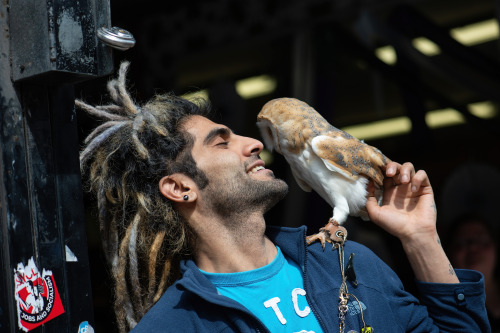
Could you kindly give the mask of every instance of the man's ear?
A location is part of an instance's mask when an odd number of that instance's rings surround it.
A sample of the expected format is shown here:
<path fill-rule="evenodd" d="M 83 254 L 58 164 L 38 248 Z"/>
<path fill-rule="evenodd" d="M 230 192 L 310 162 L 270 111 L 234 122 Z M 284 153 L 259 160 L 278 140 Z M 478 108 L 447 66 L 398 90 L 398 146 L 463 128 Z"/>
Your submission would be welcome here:
<path fill-rule="evenodd" d="M 165 176 L 159 181 L 159 189 L 162 194 L 167 198 L 173 201 L 178 202 L 194 202 L 197 198 L 197 192 L 198 188 L 192 179 L 188 176 L 178 173 L 176 173 L 171 175 Z"/>

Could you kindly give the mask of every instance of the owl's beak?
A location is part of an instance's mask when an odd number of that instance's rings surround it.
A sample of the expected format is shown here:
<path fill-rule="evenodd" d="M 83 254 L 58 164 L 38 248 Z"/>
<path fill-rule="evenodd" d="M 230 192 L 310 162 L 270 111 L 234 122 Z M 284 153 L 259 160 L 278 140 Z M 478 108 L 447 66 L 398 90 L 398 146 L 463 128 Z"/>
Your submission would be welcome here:
<path fill-rule="evenodd" d="M 257 126 L 261 132 L 261 134 L 264 140 L 265 146 L 271 153 L 275 149 L 278 153 L 282 154 L 280 144 L 278 138 L 274 136 L 270 126 L 274 128 L 275 133 L 278 133 L 278 130 L 272 121 L 271 121 L 263 115 L 259 114 L 257 118 Z"/>

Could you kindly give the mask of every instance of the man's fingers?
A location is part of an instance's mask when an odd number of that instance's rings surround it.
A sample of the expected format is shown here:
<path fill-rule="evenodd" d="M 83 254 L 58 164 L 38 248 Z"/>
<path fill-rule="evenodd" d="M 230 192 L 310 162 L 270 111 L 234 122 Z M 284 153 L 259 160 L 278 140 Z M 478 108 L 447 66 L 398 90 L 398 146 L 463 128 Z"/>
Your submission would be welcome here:
<path fill-rule="evenodd" d="M 430 186 L 430 182 L 427 173 L 423 170 L 419 170 L 417 173 L 413 164 L 409 162 L 404 163 L 402 165 L 396 162 L 389 162 L 386 167 L 386 177 L 384 180 L 384 189 L 387 190 L 395 186 L 403 184 L 411 184 L 411 192 L 416 192 L 420 190 L 421 186 Z"/>
<path fill-rule="evenodd" d="M 396 162 L 389 162 L 386 167 L 386 177 L 392 178 L 395 184 L 407 184 L 411 181 L 415 174 L 415 169 L 412 163 L 407 162 L 402 165 Z"/>
<path fill-rule="evenodd" d="M 368 193 L 367 197 L 374 197 L 375 195 L 375 183 L 371 179 L 368 181 L 368 185 L 366 185 L 366 190 Z"/>
<path fill-rule="evenodd" d="M 424 170 L 420 170 L 416 173 L 414 167 L 411 163 L 406 163 L 402 165 L 395 163 L 391 166 L 394 167 L 392 178 L 388 176 L 384 180 L 384 190 L 389 190 L 395 186 L 400 185 L 411 184 L 411 192 L 417 192 L 423 186 L 430 186 L 430 182 L 427 174 Z"/>
<path fill-rule="evenodd" d="M 399 181 L 401 184 L 405 184 L 409 183 L 415 174 L 415 169 L 412 163 L 408 162 L 405 162 L 401 167 L 399 175 Z"/>
<path fill-rule="evenodd" d="M 396 175 L 401 167 L 402 166 L 398 163 L 392 161 L 388 163 L 386 167 L 386 177 L 392 177 Z"/>
<path fill-rule="evenodd" d="M 374 181 L 370 180 L 367 186 L 367 190 L 368 194 L 367 195 L 366 208 L 370 217 L 371 220 L 374 221 L 374 216 L 372 215 L 377 215 L 376 211 L 379 209 L 378 201 L 376 197 L 375 196 L 375 188 Z"/>
<path fill-rule="evenodd" d="M 423 170 L 419 170 L 413 177 L 411 183 L 411 188 L 412 192 L 417 192 L 420 188 L 422 186 L 430 186 L 430 182 L 427 173 Z"/>

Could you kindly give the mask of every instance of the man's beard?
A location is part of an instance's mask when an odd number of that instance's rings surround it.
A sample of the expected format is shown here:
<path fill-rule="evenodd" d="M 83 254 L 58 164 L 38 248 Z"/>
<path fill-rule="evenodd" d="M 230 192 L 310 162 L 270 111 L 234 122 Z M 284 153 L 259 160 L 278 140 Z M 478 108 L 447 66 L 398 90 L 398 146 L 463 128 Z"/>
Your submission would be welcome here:
<path fill-rule="evenodd" d="M 258 180 L 248 177 L 233 177 L 230 179 L 226 179 L 219 181 L 214 181 L 214 179 L 210 179 L 209 183 L 205 190 L 215 213 L 221 216 L 226 216 L 252 213 L 260 210 L 263 214 L 285 197 L 288 191 L 288 186 L 283 180 L 275 178 L 267 180 Z"/>

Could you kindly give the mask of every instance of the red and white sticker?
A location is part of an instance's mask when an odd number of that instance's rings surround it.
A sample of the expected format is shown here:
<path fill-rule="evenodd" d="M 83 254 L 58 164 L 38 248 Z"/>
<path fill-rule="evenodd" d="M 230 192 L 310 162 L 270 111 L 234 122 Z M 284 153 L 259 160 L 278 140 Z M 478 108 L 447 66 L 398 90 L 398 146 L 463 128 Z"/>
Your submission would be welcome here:
<path fill-rule="evenodd" d="M 36 266 L 32 257 L 26 265 L 19 263 L 14 271 L 15 289 L 15 297 L 17 305 L 18 320 L 19 328 L 27 332 L 64 313 L 62 303 L 51 271 L 43 269 L 41 274 Z"/>

